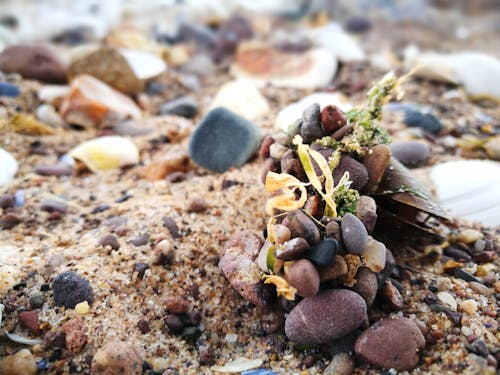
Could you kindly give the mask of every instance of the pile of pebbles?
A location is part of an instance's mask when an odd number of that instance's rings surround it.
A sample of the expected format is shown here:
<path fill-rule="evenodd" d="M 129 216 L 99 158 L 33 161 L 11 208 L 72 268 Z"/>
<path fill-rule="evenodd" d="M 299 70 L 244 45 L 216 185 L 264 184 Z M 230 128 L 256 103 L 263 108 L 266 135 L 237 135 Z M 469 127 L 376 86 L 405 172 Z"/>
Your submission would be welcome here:
<path fill-rule="evenodd" d="M 285 204 L 268 207 L 268 213 L 272 215 L 264 234 L 264 239 L 249 231 L 240 232 L 227 243 L 219 264 L 220 270 L 243 297 L 257 306 L 283 310 L 286 315 L 284 330 L 286 337 L 300 348 L 331 344 L 351 336 L 357 358 L 380 368 L 393 368 L 399 371 L 410 370 L 417 365 L 425 340 L 417 322 L 401 316 L 384 317 L 369 312 L 376 299 L 394 312 L 403 309 L 403 299 L 398 288 L 389 277 L 396 264 L 393 255 L 384 244 L 371 236 L 377 220 L 377 203 L 369 194 L 375 191 L 391 161 L 391 150 L 384 142 L 387 138 L 378 125 L 380 117 L 376 114 L 370 118 L 371 125 L 354 123 L 352 113 L 343 113 L 341 109 L 331 105 L 320 110 L 319 104 L 313 104 L 303 112 L 303 117 L 290 126 L 288 133 L 264 138 L 259 155 L 264 158 L 266 190 L 272 193 L 268 201 L 284 199 L 288 185 L 269 189 L 270 185 L 282 178 L 302 185 L 292 185 L 292 193 Z M 331 170 L 335 188 L 331 196 L 335 203 L 334 212 L 325 199 L 328 181 L 317 159 L 319 153 Z M 321 187 L 310 178 L 313 172 L 320 181 Z M 306 152 L 310 158 L 304 158 Z M 307 197 L 302 196 L 305 190 Z"/>

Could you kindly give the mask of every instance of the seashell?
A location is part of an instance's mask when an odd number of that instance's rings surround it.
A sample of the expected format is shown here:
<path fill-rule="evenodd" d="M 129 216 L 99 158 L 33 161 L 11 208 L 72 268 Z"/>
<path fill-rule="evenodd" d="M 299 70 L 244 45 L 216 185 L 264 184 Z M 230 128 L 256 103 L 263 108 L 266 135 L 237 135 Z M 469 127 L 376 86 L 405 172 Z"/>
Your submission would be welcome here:
<path fill-rule="evenodd" d="M 211 369 L 213 371 L 225 373 L 239 373 L 243 371 L 254 369 L 262 365 L 263 361 L 260 359 L 255 359 L 253 360 L 242 357 L 238 357 L 233 361 L 227 363 L 223 366 L 212 366 Z"/>
<path fill-rule="evenodd" d="M 125 138 L 117 136 L 106 136 L 89 140 L 82 143 L 69 152 L 70 156 L 83 162 L 91 171 L 95 172 L 118 168 L 127 165 L 137 164 L 139 161 L 139 152 L 136 146 L 129 140 Z"/>
<path fill-rule="evenodd" d="M 5 185 L 12 181 L 14 177 L 18 170 L 18 163 L 14 157 L 8 152 L 0 147 L 0 165 L 2 166 L 0 169 L 0 186 Z"/>

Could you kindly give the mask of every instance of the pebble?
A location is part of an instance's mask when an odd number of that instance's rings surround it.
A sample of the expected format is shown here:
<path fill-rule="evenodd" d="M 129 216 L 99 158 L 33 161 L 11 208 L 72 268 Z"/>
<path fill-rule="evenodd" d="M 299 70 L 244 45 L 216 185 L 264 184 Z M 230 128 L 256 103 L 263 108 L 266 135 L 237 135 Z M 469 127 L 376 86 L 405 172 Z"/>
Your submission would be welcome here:
<path fill-rule="evenodd" d="M 87 328 L 83 324 L 82 318 L 76 317 L 78 318 L 72 318 L 63 324 L 63 328 L 65 335 L 65 341 L 66 349 L 72 354 L 76 354 L 82 351 L 87 343 Z"/>
<path fill-rule="evenodd" d="M 320 107 L 318 103 L 315 103 L 305 109 L 302 115 L 303 120 L 300 128 L 300 132 L 303 139 L 304 143 L 310 143 L 315 140 L 320 138 L 323 136 L 323 132 L 320 121 Z"/>
<path fill-rule="evenodd" d="M 239 15 L 235 14 L 222 23 L 219 28 L 216 35 L 215 46 L 213 52 L 213 56 L 215 61 L 219 62 L 226 56 L 234 53 L 237 47 L 241 41 L 248 39 L 254 36 L 251 21 Z"/>
<path fill-rule="evenodd" d="M 393 283 L 390 279 L 387 279 L 380 289 L 380 293 L 379 294 L 382 300 L 386 303 L 390 310 L 402 310 L 404 306 L 404 302 L 400 292 Z"/>
<path fill-rule="evenodd" d="M 462 262 L 467 263 L 472 261 L 472 259 L 470 255 L 464 251 L 460 249 L 453 247 L 448 246 L 443 251 L 444 256 L 445 255 L 451 257 L 455 260 L 459 262 L 461 261 Z"/>
<path fill-rule="evenodd" d="M 180 318 L 176 315 L 172 314 L 168 314 L 164 319 L 165 324 L 166 324 L 170 331 L 171 331 L 175 334 L 179 334 L 183 331 L 184 327 L 184 325 Z"/>
<path fill-rule="evenodd" d="M 262 287 L 259 266 L 254 261 L 258 254 L 262 246 L 262 242 L 259 236 L 249 231 L 243 231 L 232 237 L 226 244 L 218 265 L 219 269 L 228 280 L 233 287 L 241 296 L 257 306 L 264 306 L 268 303 Z"/>
<path fill-rule="evenodd" d="M 6 82 L 0 82 L 0 97 L 15 97 L 19 96 L 20 92 L 19 88 L 16 85 L 10 84 Z"/>
<path fill-rule="evenodd" d="M 33 334 L 38 337 L 41 333 L 38 322 L 38 313 L 35 311 L 25 311 L 20 313 L 19 314 L 18 319 L 20 324 L 26 328 Z"/>
<path fill-rule="evenodd" d="M 30 295 L 29 302 L 30 306 L 33 310 L 34 309 L 42 307 L 46 299 L 45 295 L 43 294 L 38 293 L 31 296 Z"/>
<path fill-rule="evenodd" d="M 189 213 L 199 213 L 203 212 L 207 210 L 209 206 L 207 202 L 202 198 L 195 198 L 190 201 L 188 205 L 187 210 Z"/>
<path fill-rule="evenodd" d="M 142 375 L 143 371 L 142 366 L 143 362 L 134 349 L 126 342 L 116 340 L 107 343 L 94 354 L 92 361 L 92 373 L 98 375 L 114 375 L 120 373 L 130 375 Z"/>
<path fill-rule="evenodd" d="M 438 299 L 445 305 L 454 311 L 458 310 L 457 309 L 457 303 L 455 299 L 450 293 L 443 291 L 437 294 Z"/>
<path fill-rule="evenodd" d="M 495 160 L 500 161 L 500 136 L 497 136 L 493 137 L 484 144 L 483 146 L 489 158 Z"/>
<path fill-rule="evenodd" d="M 461 279 L 468 282 L 474 281 L 476 282 L 480 282 L 480 280 L 462 268 L 456 268 L 454 269 L 453 270 L 453 276 L 457 278 Z"/>
<path fill-rule="evenodd" d="M 341 223 L 342 239 L 344 244 L 349 252 L 353 254 L 361 255 L 366 250 L 368 243 L 368 234 L 366 229 L 363 223 L 354 215 L 350 213 L 348 213 L 343 216 Z"/>
<path fill-rule="evenodd" d="M 181 234 L 177 224 L 173 218 L 169 217 L 163 217 L 162 220 L 162 224 L 169 232 L 172 237 L 173 238 L 177 238 L 181 237 Z"/>
<path fill-rule="evenodd" d="M 15 214 L 13 213 L 7 213 L 1 216 L 0 217 L 0 228 L 8 230 L 13 228 L 17 225 L 22 222 L 21 218 Z"/>
<path fill-rule="evenodd" d="M 2 167 L 0 170 L 0 187 L 6 185 L 12 181 L 17 172 L 19 167 L 18 163 L 12 154 L 0 147 L 0 164 Z"/>
<path fill-rule="evenodd" d="M 238 79 L 226 83 L 221 86 L 215 96 L 210 108 L 223 107 L 249 120 L 255 120 L 264 116 L 270 112 L 270 107 L 267 100 L 259 91 L 252 82 L 244 79 Z"/>
<path fill-rule="evenodd" d="M 459 303 L 459 310 L 464 312 L 468 314 L 469 315 L 473 315 L 478 309 L 478 304 L 475 300 L 471 299 L 467 299 Z"/>
<path fill-rule="evenodd" d="M 64 122 L 53 106 L 49 104 L 42 104 L 38 106 L 35 112 L 35 115 L 38 120 L 55 128 L 64 126 Z"/>
<path fill-rule="evenodd" d="M 27 349 L 22 349 L 14 354 L 6 356 L 0 360 L 0 374 L 9 375 L 35 375 L 37 372 L 37 365 L 34 357 L 31 352 Z"/>
<path fill-rule="evenodd" d="M 274 240 L 276 244 L 281 245 L 290 240 L 291 237 L 291 233 L 289 229 L 285 226 L 281 224 L 277 224 L 273 226 L 274 232 Z"/>
<path fill-rule="evenodd" d="M 188 118 L 193 118 L 198 114 L 199 110 L 198 104 L 196 101 L 196 99 L 190 96 L 184 96 L 179 98 L 169 101 L 161 105 L 159 111 L 160 115 L 174 115 L 183 117 Z"/>
<path fill-rule="evenodd" d="M 477 293 L 486 296 L 491 296 L 493 293 L 493 289 L 489 288 L 486 286 L 480 283 L 475 281 L 471 281 L 470 283 L 469 281 L 469 285 L 472 290 Z"/>
<path fill-rule="evenodd" d="M 34 171 L 38 174 L 44 176 L 54 176 L 59 177 L 72 175 L 73 171 L 73 167 L 72 165 L 62 161 L 52 165 L 40 165 L 35 167 Z"/>
<path fill-rule="evenodd" d="M 57 329 L 50 331 L 47 332 L 44 337 L 44 342 L 47 347 L 54 349 L 61 349 L 65 347 L 65 333 L 63 329 L 61 328 L 57 328 Z"/>
<path fill-rule="evenodd" d="M 370 149 L 366 155 L 363 160 L 363 164 L 367 170 L 368 175 L 370 183 L 374 185 L 378 185 L 382 178 L 386 169 L 389 165 L 391 157 L 391 149 L 386 145 L 376 145 Z"/>
<path fill-rule="evenodd" d="M 138 247 L 146 245 L 150 241 L 150 237 L 148 233 L 144 233 L 140 234 L 134 238 L 128 241 L 128 243 L 132 244 L 133 246 Z"/>
<path fill-rule="evenodd" d="M 116 251 L 120 248 L 120 244 L 117 237 L 115 235 L 111 234 L 107 234 L 100 238 L 100 239 L 98 243 L 99 246 L 106 247 L 110 247 L 111 249 Z"/>
<path fill-rule="evenodd" d="M 295 210 L 288 212 L 282 224 L 287 226 L 290 229 L 292 237 L 301 237 L 305 239 L 310 245 L 314 245 L 318 243 L 321 238 L 319 230 L 315 223 L 304 213 L 300 210 Z"/>
<path fill-rule="evenodd" d="M 30 79 L 36 79 L 44 82 L 55 83 L 65 82 L 67 79 L 66 69 L 56 54 L 49 47 L 38 45 L 20 44 L 11 45 L 4 49 L 0 54 L 0 70 L 4 73 L 19 73 L 22 77 Z"/>
<path fill-rule="evenodd" d="M 189 162 L 189 157 L 187 151 L 183 146 L 175 145 L 166 152 L 164 153 L 160 153 L 158 157 L 153 159 L 147 168 L 145 174 L 146 180 L 153 181 L 161 180 L 176 172 L 186 172 Z"/>
<path fill-rule="evenodd" d="M 155 247 L 152 254 L 152 265 L 171 265 L 175 259 L 175 253 L 173 249 L 170 241 L 166 240 L 161 240 Z"/>
<path fill-rule="evenodd" d="M 325 134 L 329 135 L 347 124 L 347 119 L 344 113 L 341 109 L 334 105 L 328 105 L 321 110 L 320 118 L 323 129 Z"/>
<path fill-rule="evenodd" d="M 457 240 L 462 242 L 466 244 L 470 244 L 475 242 L 475 241 L 483 239 L 483 235 L 480 231 L 473 229 L 465 229 L 458 234 L 456 238 Z"/>
<path fill-rule="evenodd" d="M 194 162 L 204 168 L 218 172 L 223 172 L 232 167 L 239 167 L 249 160 L 252 155 L 257 151 L 260 143 L 260 133 L 259 129 L 256 125 L 240 116 L 226 109 L 220 107 L 212 110 L 206 115 L 198 125 L 190 138 L 189 147 L 189 155 Z"/>
<path fill-rule="evenodd" d="M 12 194 L 4 194 L 4 195 L 0 197 L 0 208 L 1 208 L 5 210 L 11 208 L 13 208 L 15 203 L 15 196 Z"/>
<path fill-rule="evenodd" d="M 402 317 L 396 317 L 392 318 L 385 318 L 373 324 L 358 337 L 355 346 L 355 352 L 361 359 L 378 367 L 383 368 L 393 368 L 399 371 L 408 371 L 414 368 L 418 363 L 421 350 L 425 347 L 425 339 L 417 325 L 412 320 Z"/>
<path fill-rule="evenodd" d="M 54 212 L 58 212 L 62 214 L 66 213 L 68 210 L 68 204 L 64 201 L 60 199 L 46 199 L 41 202 L 40 210 L 45 211 L 50 213 Z"/>
<path fill-rule="evenodd" d="M 183 297 L 179 296 L 173 296 L 171 297 L 167 297 L 164 301 L 164 305 L 167 311 L 174 314 L 184 314 L 188 313 L 190 306 L 190 304 L 188 300 Z"/>
<path fill-rule="evenodd" d="M 361 221 L 365 227 L 368 233 L 372 232 L 375 226 L 377 218 L 377 207 L 376 203 L 374 199 L 370 197 L 365 195 L 361 195 L 358 200 L 356 208 L 356 215 Z"/>
<path fill-rule="evenodd" d="M 428 144 L 418 141 L 398 141 L 390 144 L 390 149 L 393 156 L 400 162 L 407 167 L 419 167 L 423 165 L 428 161 L 431 152 Z"/>
<path fill-rule="evenodd" d="M 56 305 L 68 308 L 74 308 L 79 303 L 86 300 L 90 305 L 94 299 L 92 287 L 90 286 L 89 282 L 71 271 L 65 271 L 54 278 L 52 284 L 52 288 Z"/>
<path fill-rule="evenodd" d="M 404 122 L 407 126 L 412 127 L 418 127 L 431 133 L 437 134 L 441 131 L 443 127 L 441 123 L 434 115 L 427 113 L 426 114 L 412 110 L 408 110 L 405 115 Z"/>
<path fill-rule="evenodd" d="M 138 276 L 139 279 L 143 279 L 145 275 L 146 270 L 149 269 L 150 269 L 150 267 L 148 263 L 140 262 L 138 262 L 134 264 L 134 272 L 137 272 Z"/>
<path fill-rule="evenodd" d="M 148 321 L 144 319 L 142 319 L 138 321 L 137 326 L 139 330 L 142 334 L 145 334 L 151 331 Z"/>
<path fill-rule="evenodd" d="M 211 58 L 207 55 L 203 53 L 197 53 L 190 58 L 181 68 L 182 72 L 189 74 L 193 74 L 200 77 L 206 77 L 215 74 L 217 68 Z"/>
<path fill-rule="evenodd" d="M 301 237 L 293 238 L 285 243 L 284 247 L 278 247 L 276 250 L 276 257 L 281 260 L 286 261 L 296 260 L 302 258 L 305 252 L 309 247 L 309 245 L 305 239 Z"/>
<path fill-rule="evenodd" d="M 301 345 L 314 345 L 326 343 L 335 340 L 348 334 L 353 331 L 367 321 L 367 309 L 364 300 L 357 293 L 347 290 L 339 289 L 322 292 L 313 297 L 304 299 L 295 306 L 286 319 L 285 324 L 285 333 L 289 340 Z"/>
<path fill-rule="evenodd" d="M 368 19 L 361 16 L 354 16 L 349 18 L 344 22 L 343 27 L 345 30 L 351 33 L 363 33 L 369 30 L 372 26 L 372 22 Z"/>
<path fill-rule="evenodd" d="M 82 75 L 72 80 L 69 93 L 65 97 L 62 102 L 60 108 L 60 114 L 63 120 L 68 124 L 77 125 L 88 128 L 97 127 L 102 127 L 115 124 L 125 119 L 140 119 L 142 115 L 141 111 L 133 101 L 127 96 L 115 90 L 103 82 L 89 75 Z"/>
<path fill-rule="evenodd" d="M 339 353 L 334 356 L 331 361 L 327 368 L 323 371 L 323 375 L 351 375 L 354 369 L 355 364 L 353 358 L 347 353 Z"/>
<path fill-rule="evenodd" d="M 387 250 L 384 244 L 374 239 L 370 236 L 365 250 L 362 254 L 363 259 L 370 270 L 377 273 L 381 272 L 385 268 L 386 258 L 386 252 Z"/>
<path fill-rule="evenodd" d="M 368 181 L 368 174 L 366 169 L 363 164 L 348 156 L 342 155 L 339 163 L 333 172 L 333 178 L 335 183 L 338 183 L 346 171 L 349 173 L 349 180 L 352 181 L 350 187 L 356 190 L 361 190 L 365 186 Z"/>
<path fill-rule="evenodd" d="M 348 267 L 344 257 L 337 255 L 333 263 L 327 267 L 319 267 L 318 272 L 320 276 L 320 282 L 331 281 L 339 278 L 347 274 L 348 270 Z"/>
<path fill-rule="evenodd" d="M 339 245 L 336 239 L 331 238 L 327 238 L 307 250 L 306 254 L 306 258 L 313 262 L 316 266 L 323 267 L 329 266 L 335 258 Z"/>
<path fill-rule="evenodd" d="M 374 272 L 367 268 L 360 268 L 356 275 L 356 283 L 352 289 L 353 291 L 357 293 L 365 300 L 367 307 L 370 307 L 373 303 L 377 294 L 378 286 L 377 278 Z"/>
<path fill-rule="evenodd" d="M 303 297 L 312 297 L 318 293 L 320 282 L 319 274 L 313 264 L 308 259 L 302 259 L 294 262 L 287 268 L 286 275 L 286 279 L 289 284 L 297 289 L 297 294 Z"/>

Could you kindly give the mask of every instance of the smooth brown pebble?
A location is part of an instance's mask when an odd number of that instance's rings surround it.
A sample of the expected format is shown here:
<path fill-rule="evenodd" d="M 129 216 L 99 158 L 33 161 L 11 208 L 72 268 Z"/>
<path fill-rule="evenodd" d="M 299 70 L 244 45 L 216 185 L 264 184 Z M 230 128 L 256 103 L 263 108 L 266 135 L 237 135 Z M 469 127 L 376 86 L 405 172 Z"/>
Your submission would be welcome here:
<path fill-rule="evenodd" d="M 108 343 L 96 352 L 92 361 L 92 374 L 99 375 L 114 375 L 118 374 L 127 375 L 141 375 L 143 372 L 141 359 L 133 348 L 126 342 L 115 340 Z"/>
<path fill-rule="evenodd" d="M 22 349 L 14 354 L 6 356 L 0 360 L 0 374 L 7 375 L 35 375 L 37 372 L 37 365 L 34 357 L 31 352 L 27 349 Z"/>
<path fill-rule="evenodd" d="M 418 363 L 421 350 L 425 347 L 425 339 L 417 325 L 412 320 L 402 317 L 396 317 L 382 319 L 372 325 L 360 335 L 355 344 L 355 352 L 362 360 L 381 368 L 393 368 L 399 371 L 408 371 L 414 368 Z"/>
<path fill-rule="evenodd" d="M 348 156 L 342 155 L 339 163 L 333 172 L 333 179 L 335 183 L 338 183 L 346 171 L 349 173 L 349 180 L 353 182 L 350 187 L 356 190 L 361 190 L 365 186 L 368 181 L 368 174 L 366 168 L 359 162 L 352 158 Z"/>
<path fill-rule="evenodd" d="M 118 239 L 115 235 L 111 234 L 105 234 L 99 241 L 99 245 L 103 247 L 109 247 L 113 250 L 117 250 L 121 247 L 120 246 Z"/>
<path fill-rule="evenodd" d="M 286 261 L 295 260 L 302 258 L 305 252 L 310 246 L 304 238 L 300 237 L 295 237 L 297 238 L 293 238 L 285 243 L 283 248 L 278 248 L 276 251 L 276 256 L 278 259 Z"/>
<path fill-rule="evenodd" d="M 320 279 L 317 271 L 313 264 L 309 260 L 303 259 L 296 261 L 288 267 L 286 275 L 286 279 L 290 285 L 296 288 L 299 295 L 303 297 L 311 297 L 317 294 L 319 287 L 320 283 Z"/>
<path fill-rule="evenodd" d="M 348 267 L 346 261 L 342 256 L 336 255 L 335 260 L 332 264 L 326 267 L 318 267 L 318 271 L 320 278 L 320 282 L 330 281 L 346 275 L 348 271 Z"/>
<path fill-rule="evenodd" d="M 384 174 L 384 173 L 390 162 L 391 155 L 391 151 L 389 147 L 385 145 L 376 145 L 370 149 L 366 155 L 363 160 L 363 164 L 367 170 L 369 178 L 370 183 L 376 186 L 381 180 Z"/>
<path fill-rule="evenodd" d="M 376 275 L 370 269 L 366 268 L 360 268 L 356 274 L 356 278 L 357 282 L 352 289 L 354 291 L 360 295 L 365 301 L 369 308 L 373 303 L 377 294 L 378 284 Z"/>
<path fill-rule="evenodd" d="M 331 361 L 327 368 L 323 371 L 323 375 L 349 375 L 353 373 L 354 367 L 354 359 L 347 353 L 339 353 L 334 356 Z"/>
<path fill-rule="evenodd" d="M 290 229 L 292 238 L 295 237 L 303 237 L 311 246 L 319 242 L 321 238 L 319 230 L 315 223 L 304 213 L 300 210 L 289 211 L 283 223 L 285 225 Z"/>
<path fill-rule="evenodd" d="M 374 199 L 370 197 L 365 195 L 361 195 L 358 200 L 356 208 L 356 215 L 361 221 L 365 227 L 368 233 L 372 232 L 375 226 L 377 218 L 377 207 L 376 203 Z"/>
<path fill-rule="evenodd" d="M 18 318 L 21 325 L 22 325 L 26 328 L 33 334 L 37 336 L 41 333 L 38 322 L 38 315 L 36 311 L 26 311 L 19 313 L 19 314 Z"/>

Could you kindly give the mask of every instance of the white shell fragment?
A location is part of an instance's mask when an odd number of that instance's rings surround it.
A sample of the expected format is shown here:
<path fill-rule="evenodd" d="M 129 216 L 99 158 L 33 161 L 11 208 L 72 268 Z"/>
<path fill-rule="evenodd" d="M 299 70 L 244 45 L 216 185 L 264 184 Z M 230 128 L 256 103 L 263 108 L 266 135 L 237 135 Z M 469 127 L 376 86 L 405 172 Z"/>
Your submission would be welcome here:
<path fill-rule="evenodd" d="M 18 163 L 14 157 L 8 152 L 0 147 L 0 187 L 7 184 L 12 181 L 14 177 L 18 170 Z"/>
<path fill-rule="evenodd" d="M 325 49 L 332 53 L 339 61 L 347 63 L 348 62 L 365 60 L 366 56 L 363 50 L 355 39 L 344 31 L 340 25 L 335 23 L 331 23 L 327 25 L 319 28 L 313 28 L 309 33 L 310 39 L 316 43 L 316 45 Z"/>
<path fill-rule="evenodd" d="M 408 47 L 405 53 L 405 64 L 408 69 L 412 69 L 415 75 L 426 78 L 443 82 L 463 85 L 464 88 L 468 95 L 475 99 L 481 99 L 485 98 L 500 101 L 500 61 L 494 57 L 482 53 L 470 52 L 466 52 L 451 54 L 444 54 L 429 52 L 425 53 L 421 53 L 414 47 Z"/>
<path fill-rule="evenodd" d="M 250 120 L 253 120 L 269 113 L 270 109 L 269 105 L 266 99 L 250 81 L 243 79 L 238 79 L 226 83 L 220 87 L 211 105 L 211 109 L 218 107 L 224 107 Z"/>
<path fill-rule="evenodd" d="M 385 266 L 386 258 L 386 248 L 383 243 L 376 240 L 371 237 L 369 237 L 368 245 L 364 252 L 363 251 L 362 256 L 368 268 L 373 272 L 377 273 L 383 270 Z"/>
<path fill-rule="evenodd" d="M 450 162 L 439 164 L 431 168 L 430 172 L 430 176 L 436 192 L 437 197 L 443 207 L 448 210 L 454 215 L 466 218 L 472 221 L 480 221 L 483 225 L 494 226 L 500 225 L 500 163 L 498 162 L 483 160 L 464 160 Z"/>
<path fill-rule="evenodd" d="M 137 50 L 125 49 L 120 49 L 119 51 L 122 56 L 126 59 L 129 65 L 138 79 L 142 80 L 146 80 L 157 76 L 166 71 L 167 67 L 166 63 L 160 58 L 154 54 L 149 52 Z"/>
<path fill-rule="evenodd" d="M 25 345 L 34 345 L 41 344 L 43 340 L 35 339 L 30 339 L 17 334 L 5 332 L 5 335 L 11 340 L 17 343 Z"/>
<path fill-rule="evenodd" d="M 347 103 L 342 95 L 338 93 L 322 93 L 320 92 L 307 96 L 295 103 L 289 105 L 280 111 L 276 119 L 275 128 L 286 132 L 289 126 L 299 118 L 301 118 L 304 111 L 306 109 L 314 103 L 318 103 L 321 109 L 322 108 L 328 105 L 334 105 L 340 108 L 344 111 L 346 111 L 352 108 L 351 104 Z"/>
<path fill-rule="evenodd" d="M 72 158 L 80 160 L 93 172 L 103 171 L 121 167 L 127 165 L 137 164 L 139 161 L 139 153 L 137 147 L 129 140 L 125 138 L 117 136 L 106 136 L 97 138 L 84 142 L 73 149 L 68 153 Z"/>
<path fill-rule="evenodd" d="M 260 359 L 251 360 L 243 357 L 239 357 L 233 361 L 228 363 L 223 366 L 212 366 L 210 370 L 225 373 L 238 373 L 252 369 L 256 368 L 262 365 L 263 361 Z"/>

